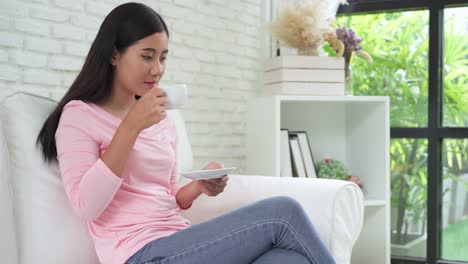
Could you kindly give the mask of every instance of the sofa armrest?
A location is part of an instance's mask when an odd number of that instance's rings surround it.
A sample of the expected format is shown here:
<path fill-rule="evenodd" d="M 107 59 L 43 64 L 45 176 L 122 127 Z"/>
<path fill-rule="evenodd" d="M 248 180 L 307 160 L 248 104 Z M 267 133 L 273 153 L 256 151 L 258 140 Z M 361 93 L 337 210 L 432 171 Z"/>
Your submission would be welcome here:
<path fill-rule="evenodd" d="M 193 224 L 199 223 L 262 199 L 274 196 L 285 195 L 296 199 L 304 208 L 317 230 L 322 240 L 329 249 L 338 263 L 350 263 L 352 248 L 358 237 L 362 226 L 364 209 L 362 192 L 358 186 L 350 182 L 337 180 L 283 177 L 252 176 L 242 175 L 230 175 L 230 179 L 224 192 L 215 197 L 209 197 L 205 195 L 200 196 L 188 210 L 182 212 Z"/>

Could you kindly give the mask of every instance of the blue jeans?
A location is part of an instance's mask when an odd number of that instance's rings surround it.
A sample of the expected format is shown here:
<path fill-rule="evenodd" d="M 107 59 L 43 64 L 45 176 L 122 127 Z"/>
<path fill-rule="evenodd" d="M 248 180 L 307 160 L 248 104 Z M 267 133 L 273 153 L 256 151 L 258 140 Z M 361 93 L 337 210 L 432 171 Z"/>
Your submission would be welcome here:
<path fill-rule="evenodd" d="M 202 223 L 191 226 L 166 237 L 159 238 L 149 243 L 127 260 L 126 264 L 166 264 L 170 263 L 185 264 L 245 264 L 249 263 L 262 264 L 288 263 L 303 264 L 333 264 L 335 261 L 321 240 L 301 205 L 294 199 L 284 196 L 279 196 L 263 200 L 225 214 Z"/>

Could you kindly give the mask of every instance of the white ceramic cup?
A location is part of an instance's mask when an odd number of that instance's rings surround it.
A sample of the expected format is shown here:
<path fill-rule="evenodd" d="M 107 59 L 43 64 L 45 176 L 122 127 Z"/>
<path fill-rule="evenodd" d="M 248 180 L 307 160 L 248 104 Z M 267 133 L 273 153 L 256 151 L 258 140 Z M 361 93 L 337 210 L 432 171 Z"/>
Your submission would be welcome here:
<path fill-rule="evenodd" d="M 186 102 L 188 97 L 188 93 L 186 84 L 173 84 L 171 85 L 167 85 L 161 86 L 161 89 L 165 91 L 168 102 L 167 109 L 169 110 L 182 108 Z"/>

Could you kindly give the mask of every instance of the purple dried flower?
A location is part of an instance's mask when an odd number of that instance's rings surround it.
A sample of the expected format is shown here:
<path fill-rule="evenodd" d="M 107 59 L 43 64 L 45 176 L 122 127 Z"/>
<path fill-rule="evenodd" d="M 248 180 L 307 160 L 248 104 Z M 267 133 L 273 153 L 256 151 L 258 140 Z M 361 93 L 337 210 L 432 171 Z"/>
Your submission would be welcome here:
<path fill-rule="evenodd" d="M 336 31 L 337 38 L 341 40 L 343 43 L 345 48 L 344 55 L 346 61 L 349 62 L 351 55 L 354 51 L 362 50 L 362 46 L 358 45 L 363 41 L 363 38 L 356 36 L 356 33 L 351 29 L 347 29 L 344 27 L 341 28 L 337 28 Z"/>

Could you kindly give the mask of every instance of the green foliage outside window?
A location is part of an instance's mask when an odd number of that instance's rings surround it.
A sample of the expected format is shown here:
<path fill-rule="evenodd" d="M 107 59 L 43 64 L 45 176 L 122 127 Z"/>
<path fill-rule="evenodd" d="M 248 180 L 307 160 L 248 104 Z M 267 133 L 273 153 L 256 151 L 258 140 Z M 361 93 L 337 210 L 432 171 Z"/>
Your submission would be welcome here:
<path fill-rule="evenodd" d="M 361 44 L 374 60 L 374 64 L 369 64 L 365 60 L 353 59 L 352 63 L 354 83 L 353 88 L 355 95 L 382 95 L 390 97 L 390 118 L 392 127 L 428 127 L 428 89 L 429 15 L 428 11 L 412 11 L 338 17 L 337 25 L 351 28 L 365 40 Z M 408 215 L 411 215 L 411 220 L 419 223 L 422 235 L 426 232 L 427 204 L 427 153 L 428 141 L 424 139 L 393 139 L 390 150 L 391 164 L 391 203 L 397 215 L 392 215 L 397 224 L 391 244 L 405 243 L 409 239 L 408 220 Z M 445 25 L 444 73 L 443 110 L 444 125 L 451 126 L 468 127 L 468 34 L 462 34 L 449 18 Z M 453 140 L 445 143 L 445 155 L 442 163 L 444 179 L 457 180 L 459 173 L 468 173 L 468 152 L 460 151 L 467 149 L 468 140 Z M 468 260 L 468 253 L 454 252 L 452 259 Z M 451 190 L 444 188 L 444 194 Z M 468 247 L 468 242 L 460 247 Z"/>

